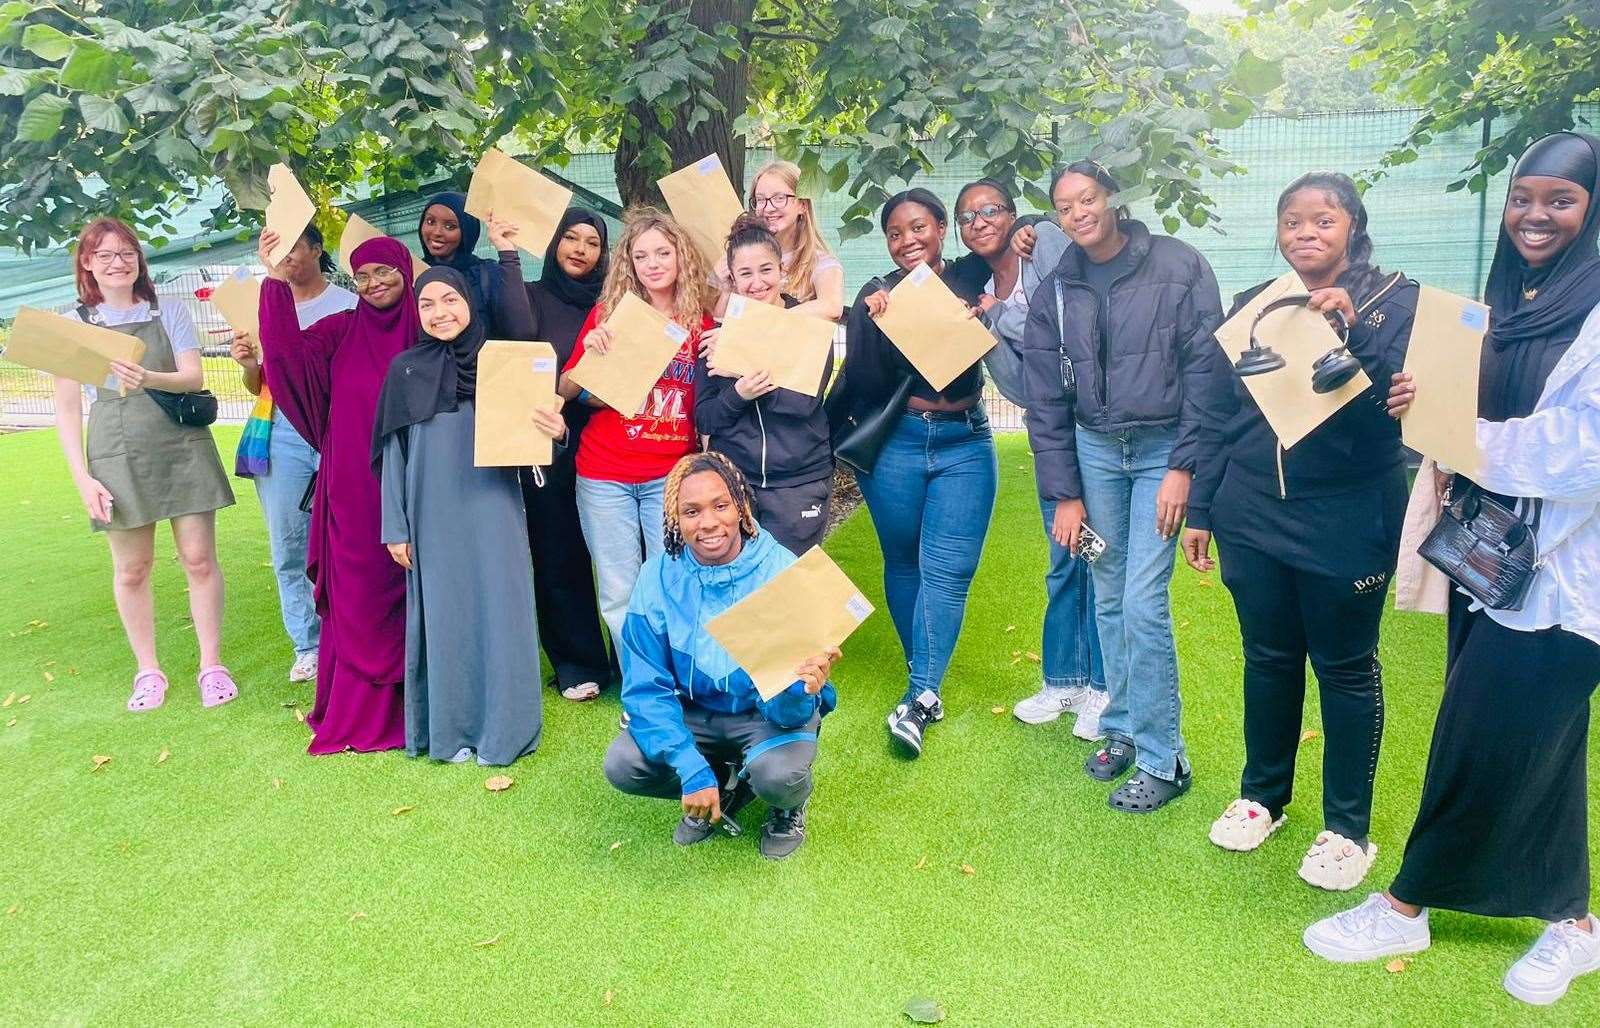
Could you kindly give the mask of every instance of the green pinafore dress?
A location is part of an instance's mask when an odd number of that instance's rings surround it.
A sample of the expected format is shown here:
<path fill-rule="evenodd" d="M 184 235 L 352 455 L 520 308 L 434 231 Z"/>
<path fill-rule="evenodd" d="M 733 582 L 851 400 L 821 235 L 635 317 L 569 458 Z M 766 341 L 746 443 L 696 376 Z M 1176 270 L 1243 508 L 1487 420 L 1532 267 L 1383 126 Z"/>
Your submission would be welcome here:
<path fill-rule="evenodd" d="M 209 427 L 179 425 L 173 421 L 144 389 L 130 389 L 125 396 L 101 384 L 89 411 L 86 450 L 89 474 L 107 488 L 113 497 L 110 523 L 90 518 L 93 531 L 132 529 L 181 515 L 206 512 L 232 505 L 235 500 Z M 156 305 L 152 304 L 150 320 L 122 325 L 106 325 L 95 310 L 81 305 L 77 310 L 82 320 L 138 337 L 146 347 L 141 363 L 148 371 L 177 372 L 175 357 Z"/>

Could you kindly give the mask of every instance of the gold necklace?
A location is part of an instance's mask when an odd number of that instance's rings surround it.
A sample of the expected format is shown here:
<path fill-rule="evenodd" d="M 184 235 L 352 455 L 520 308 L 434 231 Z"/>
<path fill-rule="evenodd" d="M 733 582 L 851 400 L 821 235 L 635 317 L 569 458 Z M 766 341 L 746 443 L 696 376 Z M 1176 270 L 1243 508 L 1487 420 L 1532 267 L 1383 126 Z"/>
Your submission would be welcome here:
<path fill-rule="evenodd" d="M 1522 296 L 1524 300 L 1533 300 L 1537 295 L 1539 291 L 1539 287 L 1534 287 L 1532 288 L 1526 288 L 1522 289 Z"/>

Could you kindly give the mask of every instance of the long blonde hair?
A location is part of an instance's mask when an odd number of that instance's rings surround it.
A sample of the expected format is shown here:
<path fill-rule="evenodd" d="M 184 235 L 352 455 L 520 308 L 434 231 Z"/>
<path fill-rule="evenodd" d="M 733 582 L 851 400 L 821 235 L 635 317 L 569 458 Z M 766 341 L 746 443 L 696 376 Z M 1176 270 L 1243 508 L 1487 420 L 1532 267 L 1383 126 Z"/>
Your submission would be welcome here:
<path fill-rule="evenodd" d="M 652 206 L 634 206 L 625 211 L 623 232 L 614 250 L 599 302 L 606 312 L 615 311 L 625 294 L 631 292 L 648 302 L 649 294 L 637 277 L 631 253 L 640 236 L 653 229 L 661 232 L 676 250 L 678 269 L 674 292 L 674 320 L 692 333 L 698 332 L 711 305 L 709 278 L 704 259 L 684 229 L 669 215 Z"/>
<path fill-rule="evenodd" d="M 780 240 L 785 249 L 784 256 L 793 261 L 785 272 L 784 291 L 802 302 L 816 298 L 816 291 L 812 276 L 815 271 L 819 256 L 830 252 L 822 238 L 818 227 L 812 199 L 798 195 L 801 170 L 797 164 L 784 160 L 774 160 L 758 170 L 751 182 L 751 202 L 753 203 L 755 185 L 764 177 L 771 175 L 779 180 L 795 196 L 802 209 L 796 229 L 799 237 L 798 245 L 791 250 Z"/>

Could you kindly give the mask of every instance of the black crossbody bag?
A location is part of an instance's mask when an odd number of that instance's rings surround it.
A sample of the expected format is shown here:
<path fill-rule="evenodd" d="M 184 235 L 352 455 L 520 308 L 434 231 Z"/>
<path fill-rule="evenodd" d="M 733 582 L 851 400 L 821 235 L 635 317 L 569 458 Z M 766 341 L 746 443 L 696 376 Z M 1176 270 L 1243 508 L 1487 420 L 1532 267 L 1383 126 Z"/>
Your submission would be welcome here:
<path fill-rule="evenodd" d="M 1470 482 L 1457 493 L 1458 476 L 1445 494 L 1441 518 L 1417 550 L 1421 556 L 1486 607 L 1495 610 L 1520 610 L 1538 569 L 1543 566 L 1536 539 L 1543 501 L 1533 499 L 1531 522 L 1525 521 L 1512 509 Z"/>

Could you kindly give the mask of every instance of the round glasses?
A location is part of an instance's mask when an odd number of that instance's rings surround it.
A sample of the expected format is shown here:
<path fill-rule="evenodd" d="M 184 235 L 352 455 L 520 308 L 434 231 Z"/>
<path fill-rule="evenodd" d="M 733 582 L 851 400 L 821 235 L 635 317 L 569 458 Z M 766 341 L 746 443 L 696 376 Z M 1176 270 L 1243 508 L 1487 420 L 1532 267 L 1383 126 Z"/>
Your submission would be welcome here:
<path fill-rule="evenodd" d="M 134 250 L 97 250 L 92 253 L 93 259 L 101 266 L 109 266 L 119 261 L 126 264 L 133 265 L 137 263 L 138 257 L 138 252 Z"/>
<path fill-rule="evenodd" d="M 362 289 L 379 280 L 389 280 L 399 275 L 398 269 L 393 267 L 379 265 L 374 267 L 371 273 L 357 273 L 352 277 L 358 288 Z"/>

